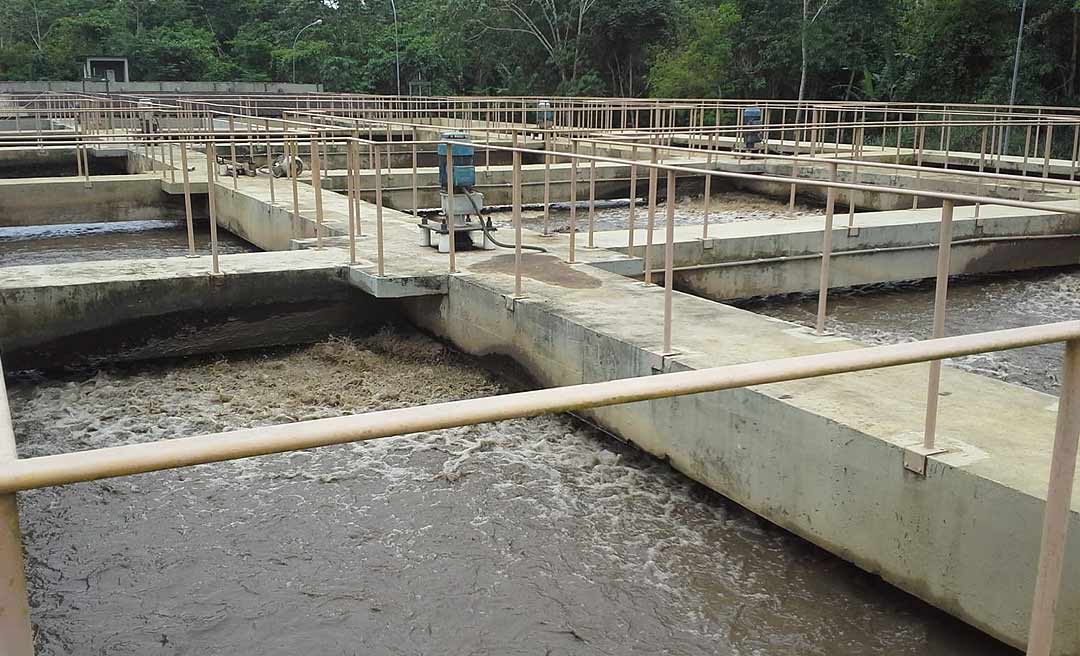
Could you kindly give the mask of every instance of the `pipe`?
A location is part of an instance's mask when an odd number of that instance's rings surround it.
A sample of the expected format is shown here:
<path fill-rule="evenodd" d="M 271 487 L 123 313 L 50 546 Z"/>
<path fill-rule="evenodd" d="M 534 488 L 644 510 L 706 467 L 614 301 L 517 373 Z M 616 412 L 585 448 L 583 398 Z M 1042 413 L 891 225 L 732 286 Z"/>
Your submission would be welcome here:
<path fill-rule="evenodd" d="M 466 196 L 469 200 L 478 217 L 480 226 L 487 239 L 500 248 L 508 249 L 515 248 L 519 245 L 521 249 L 531 250 L 543 253 L 549 253 L 547 249 L 537 246 L 522 244 L 510 245 L 498 241 L 494 236 L 494 231 L 490 225 L 490 218 L 486 224 L 485 220 L 473 197 L 472 188 L 466 189 Z M 516 215 L 520 213 L 520 186 L 518 186 L 515 197 L 516 201 L 515 206 L 517 209 Z M 515 220 L 516 225 L 520 225 L 520 215 Z"/>
<path fill-rule="evenodd" d="M 0 465 L 0 494 L 249 457 L 534 416 L 833 375 L 1080 339 L 1080 321 L 1070 321 L 1006 330 L 774 360 L 568 386 L 295 423 L 23 459 Z"/>

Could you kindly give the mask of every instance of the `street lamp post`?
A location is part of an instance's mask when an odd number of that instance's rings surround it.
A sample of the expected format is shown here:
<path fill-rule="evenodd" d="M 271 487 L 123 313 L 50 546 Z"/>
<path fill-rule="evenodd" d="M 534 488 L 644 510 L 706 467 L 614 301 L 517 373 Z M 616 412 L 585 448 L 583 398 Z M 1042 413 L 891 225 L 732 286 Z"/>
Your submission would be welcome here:
<path fill-rule="evenodd" d="M 1019 71 L 1025 21 L 1027 0 L 1023 0 L 1021 7 L 1020 24 L 1017 38 L 1009 103 L 1009 112 L 1012 113 L 1012 108 L 1015 103 Z M 1009 124 L 1007 121 L 1002 141 L 1002 154 L 1007 154 L 1009 131 Z"/>
<path fill-rule="evenodd" d="M 296 83 L 296 56 L 295 51 L 298 40 L 302 33 L 309 28 L 320 25 L 324 21 L 320 18 L 306 25 L 299 30 L 294 39 L 294 43 L 292 47 L 293 51 L 292 74 L 292 82 Z"/>
<path fill-rule="evenodd" d="M 398 17 L 395 0 L 390 0 L 393 14 L 395 31 L 395 53 L 396 75 L 396 83 L 397 95 L 401 96 L 400 62 L 400 51 L 399 32 Z"/>

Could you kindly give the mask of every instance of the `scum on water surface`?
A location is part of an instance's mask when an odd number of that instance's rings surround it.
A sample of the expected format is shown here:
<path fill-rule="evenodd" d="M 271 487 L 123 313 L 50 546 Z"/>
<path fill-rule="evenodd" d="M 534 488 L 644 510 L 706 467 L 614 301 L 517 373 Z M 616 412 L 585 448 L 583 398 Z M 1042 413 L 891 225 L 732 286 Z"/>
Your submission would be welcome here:
<path fill-rule="evenodd" d="M 20 496 L 39 653 L 44 654 L 698 654 L 1006 654 L 1010 650 L 686 479 L 671 468 L 563 415 L 462 428 L 34 491 Z M 305 347 L 126 365 L 75 374 L 19 376 L 9 386 L 21 455 L 25 457 L 493 394 L 507 390 L 506 380 L 427 337 L 401 328 L 363 337 L 333 339 Z"/>

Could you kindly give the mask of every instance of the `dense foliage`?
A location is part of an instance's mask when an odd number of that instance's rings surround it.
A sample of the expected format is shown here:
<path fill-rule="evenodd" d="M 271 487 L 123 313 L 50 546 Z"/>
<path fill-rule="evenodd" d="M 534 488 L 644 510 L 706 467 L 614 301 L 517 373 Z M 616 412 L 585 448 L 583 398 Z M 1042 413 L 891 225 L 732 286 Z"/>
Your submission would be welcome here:
<path fill-rule="evenodd" d="M 134 79 L 290 81 L 321 82 L 329 91 L 394 92 L 395 52 L 399 52 L 403 93 L 417 80 L 425 93 L 788 97 L 797 97 L 805 70 L 805 97 L 898 100 L 1007 101 L 1022 0 L 397 0 L 398 23 L 390 0 L 0 0 L 0 79 L 78 79 L 80 55 L 128 55 Z M 1074 105 L 1078 95 L 1077 65 L 1080 16 L 1079 0 L 1028 0 L 1018 102 Z M 294 43 L 298 29 L 320 17 L 324 23 L 309 29 Z"/>

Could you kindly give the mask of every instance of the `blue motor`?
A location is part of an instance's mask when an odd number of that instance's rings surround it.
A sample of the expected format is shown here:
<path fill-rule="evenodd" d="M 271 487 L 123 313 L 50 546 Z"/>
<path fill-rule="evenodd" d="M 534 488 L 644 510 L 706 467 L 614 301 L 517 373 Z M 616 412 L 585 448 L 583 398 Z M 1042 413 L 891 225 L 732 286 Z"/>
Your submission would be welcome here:
<path fill-rule="evenodd" d="M 454 190 L 474 187 L 476 183 L 475 166 L 474 162 L 475 148 L 470 144 L 452 144 L 453 174 Z M 447 192 L 447 175 L 446 164 L 447 144 L 440 143 L 437 148 L 439 164 L 439 182 L 441 190 Z M 471 142 L 470 136 L 463 132 L 453 131 L 440 134 L 441 140 Z"/>
<path fill-rule="evenodd" d="M 550 101 L 542 100 L 537 103 L 537 109 L 536 114 L 537 124 L 542 128 L 551 128 L 554 124 L 555 114 Z"/>
<path fill-rule="evenodd" d="M 746 108 L 743 113 L 743 128 L 761 127 L 762 123 L 762 110 L 758 107 L 752 106 Z M 761 130 L 748 129 L 743 131 L 745 148 L 749 150 L 754 148 L 763 141 L 763 134 Z"/>

